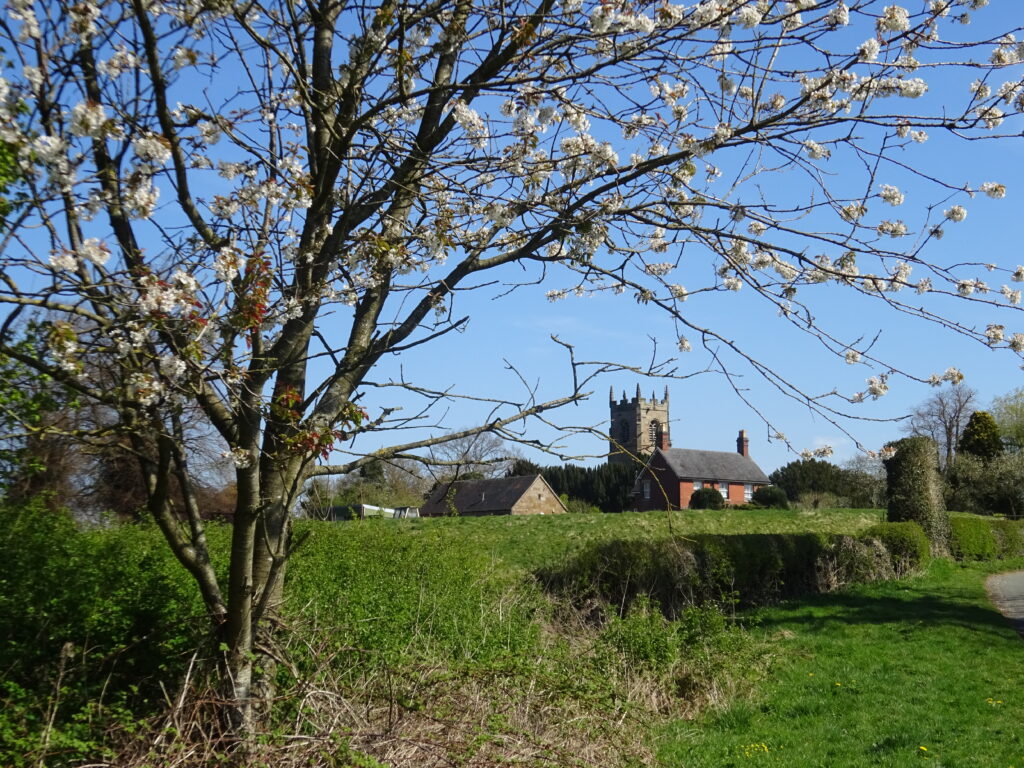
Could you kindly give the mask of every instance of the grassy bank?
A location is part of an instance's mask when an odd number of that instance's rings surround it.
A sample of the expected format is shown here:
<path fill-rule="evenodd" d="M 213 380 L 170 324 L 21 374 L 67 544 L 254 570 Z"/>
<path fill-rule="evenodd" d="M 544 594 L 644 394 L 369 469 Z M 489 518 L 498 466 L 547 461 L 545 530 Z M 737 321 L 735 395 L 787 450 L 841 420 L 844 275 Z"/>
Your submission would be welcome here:
<path fill-rule="evenodd" d="M 418 536 L 430 531 L 437 531 L 454 543 L 471 547 L 510 569 L 531 571 L 557 563 L 578 553 L 589 544 L 617 539 L 650 539 L 701 534 L 788 533 L 817 533 L 856 534 L 884 518 L 883 510 L 825 509 L 809 511 L 783 510 L 734 510 L 729 509 L 590 515 L 520 516 L 469 518 L 440 518 L 405 521 L 364 520 L 356 525 L 391 526 L 403 535 Z"/>
<path fill-rule="evenodd" d="M 1024 560 L 992 564 L 959 565 L 939 559 L 924 576 L 852 588 L 839 593 L 786 604 L 760 612 L 760 631 L 766 635 L 775 658 L 771 671 L 754 696 L 692 722 L 678 721 L 661 732 L 658 754 L 662 764 L 688 768 L 740 766 L 776 766 L 788 768 L 884 766 L 918 766 L 924 761 L 934 765 L 1003 768 L 1024 766 L 1024 694 L 1024 644 L 987 600 L 983 580 L 990 571 L 1024 567 Z"/>
<path fill-rule="evenodd" d="M 275 719 L 259 758 L 280 768 L 313 764 L 337 768 L 384 765 L 544 767 L 778 765 L 903 765 L 905 739 L 921 742 L 915 760 L 964 755 L 1021 713 L 999 676 L 1018 684 L 1021 670 L 1005 663 L 1016 647 L 979 591 L 984 568 L 938 564 L 927 578 L 862 587 L 766 610 L 753 625 L 733 611 L 745 602 L 741 588 L 761 600 L 799 593 L 821 574 L 818 555 L 831 553 L 838 573 L 843 558 L 874 552 L 852 537 L 878 522 L 879 511 L 825 510 L 817 512 L 727 511 L 297 524 L 299 546 L 290 565 Z M 202 683 L 217 662 L 192 585 L 152 527 L 130 526 L 82 533 L 66 518 L 37 509 L 7 510 L 0 527 L 0 765 L 62 768 L 101 761 L 113 766 L 217 764 L 223 757 L 202 708 L 214 692 Z M 991 534 L 984 520 L 964 525 L 958 551 L 979 558 L 1018 535 Z M 962 731 L 982 734 L 955 751 L 935 733 Z M 215 527 L 209 532 L 222 568 L 229 530 Z M 565 568 L 567 590 L 535 576 Z M 920 732 L 895 725 L 901 718 L 922 724 Z M 841 534 L 847 548 L 837 550 L 828 534 Z M 193 686 L 180 693 L 186 669 Z M 982 715 L 969 719 L 981 696 Z M 690 600 L 675 599 L 688 584 Z"/>

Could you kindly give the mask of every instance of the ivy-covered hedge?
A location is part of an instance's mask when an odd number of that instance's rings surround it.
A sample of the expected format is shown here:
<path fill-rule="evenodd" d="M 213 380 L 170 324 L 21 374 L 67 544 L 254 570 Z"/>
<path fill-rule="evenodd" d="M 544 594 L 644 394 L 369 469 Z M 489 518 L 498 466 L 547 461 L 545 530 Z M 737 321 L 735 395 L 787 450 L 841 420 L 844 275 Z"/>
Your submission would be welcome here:
<path fill-rule="evenodd" d="M 978 517 L 952 517 L 951 522 L 950 551 L 957 560 L 989 560 L 1013 557 L 1024 555 L 1024 521 L 1016 521 Z"/>

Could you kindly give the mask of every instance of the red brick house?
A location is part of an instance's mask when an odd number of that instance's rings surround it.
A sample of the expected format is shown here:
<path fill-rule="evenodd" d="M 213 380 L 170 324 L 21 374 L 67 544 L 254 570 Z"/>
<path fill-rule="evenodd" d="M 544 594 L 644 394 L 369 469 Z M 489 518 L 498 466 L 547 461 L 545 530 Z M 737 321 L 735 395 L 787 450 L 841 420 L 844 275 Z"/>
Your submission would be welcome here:
<path fill-rule="evenodd" d="M 740 430 L 735 453 L 729 452 L 658 447 L 637 478 L 633 492 L 636 510 L 688 509 L 691 495 L 699 488 L 712 488 L 719 491 L 728 505 L 742 504 L 749 501 L 757 488 L 770 484 L 765 474 L 749 456 L 749 441 L 744 430 Z"/>
<path fill-rule="evenodd" d="M 459 481 L 439 485 L 420 509 L 420 516 L 424 517 L 454 514 L 462 516 L 550 514 L 565 513 L 566 507 L 540 474 L 531 476 Z"/>

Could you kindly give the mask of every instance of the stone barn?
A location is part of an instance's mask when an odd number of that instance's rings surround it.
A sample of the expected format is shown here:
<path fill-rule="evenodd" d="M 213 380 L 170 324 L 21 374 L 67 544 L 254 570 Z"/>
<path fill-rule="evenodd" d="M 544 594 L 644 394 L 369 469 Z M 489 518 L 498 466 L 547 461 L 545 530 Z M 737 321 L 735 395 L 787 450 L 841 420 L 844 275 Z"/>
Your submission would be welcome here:
<path fill-rule="evenodd" d="M 566 507 L 540 474 L 531 476 L 457 481 L 439 485 L 420 509 L 420 515 L 425 517 L 451 515 L 465 516 L 558 514 L 566 512 Z"/>

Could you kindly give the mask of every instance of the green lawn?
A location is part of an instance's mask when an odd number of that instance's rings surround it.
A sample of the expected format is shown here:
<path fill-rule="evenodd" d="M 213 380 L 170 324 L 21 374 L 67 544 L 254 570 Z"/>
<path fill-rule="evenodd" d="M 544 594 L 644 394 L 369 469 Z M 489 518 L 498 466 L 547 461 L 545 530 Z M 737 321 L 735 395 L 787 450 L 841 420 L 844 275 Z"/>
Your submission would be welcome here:
<path fill-rule="evenodd" d="M 590 515 L 518 516 L 467 518 L 437 518 L 414 520 L 370 520 L 342 524 L 396 526 L 398 530 L 414 536 L 429 531 L 441 533 L 454 543 L 469 545 L 514 569 L 530 570 L 560 562 L 578 551 L 589 542 L 615 538 L 658 538 L 671 534 L 806 533 L 820 532 L 854 534 L 884 519 L 884 510 L 824 509 L 812 511 L 755 510 L 698 510 Z"/>
<path fill-rule="evenodd" d="M 877 584 L 779 606 L 760 613 L 760 630 L 768 635 L 777 656 L 770 675 L 753 697 L 694 722 L 676 722 L 659 734 L 659 755 L 664 765 L 680 768 L 743 766 L 776 766 L 788 768 L 930 765 L 981 768 L 1024 768 L 1024 643 L 987 601 L 983 585 L 987 571 L 1024 567 L 1024 562 L 964 566 L 936 560 L 927 575 L 903 581 Z"/>

